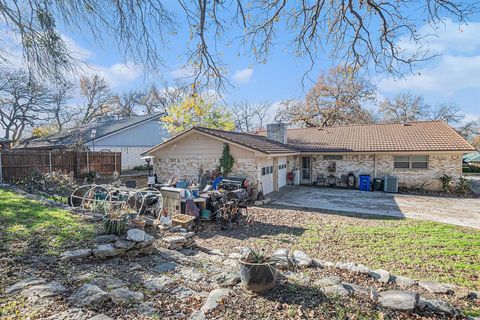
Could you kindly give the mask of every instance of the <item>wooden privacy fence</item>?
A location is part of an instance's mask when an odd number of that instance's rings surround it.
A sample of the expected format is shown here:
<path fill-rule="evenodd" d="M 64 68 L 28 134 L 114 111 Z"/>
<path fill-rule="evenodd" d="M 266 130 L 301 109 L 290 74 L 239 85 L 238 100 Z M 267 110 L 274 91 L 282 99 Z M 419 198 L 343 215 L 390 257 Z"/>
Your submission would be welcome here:
<path fill-rule="evenodd" d="M 0 181 L 7 182 L 29 176 L 35 171 L 48 172 L 58 171 L 69 172 L 73 172 L 76 178 L 81 178 L 86 176 L 90 172 L 96 172 L 102 175 L 111 175 L 114 171 L 121 172 L 121 153 L 117 152 L 83 152 L 67 151 L 63 152 L 39 150 L 10 150 L 8 151 L 0 151 Z"/>

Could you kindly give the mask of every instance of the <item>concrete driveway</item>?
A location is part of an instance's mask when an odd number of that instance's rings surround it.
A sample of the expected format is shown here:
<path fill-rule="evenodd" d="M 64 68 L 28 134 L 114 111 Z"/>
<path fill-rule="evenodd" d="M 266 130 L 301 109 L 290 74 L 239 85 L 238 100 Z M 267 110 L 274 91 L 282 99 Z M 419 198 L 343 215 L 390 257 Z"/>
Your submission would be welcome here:
<path fill-rule="evenodd" d="M 480 199 L 436 197 L 399 194 L 392 194 L 380 192 L 366 192 L 362 191 L 300 186 L 285 186 L 281 191 L 270 194 L 274 204 L 278 205 L 316 209 L 335 213 L 364 214 L 429 220 L 480 229 Z"/>

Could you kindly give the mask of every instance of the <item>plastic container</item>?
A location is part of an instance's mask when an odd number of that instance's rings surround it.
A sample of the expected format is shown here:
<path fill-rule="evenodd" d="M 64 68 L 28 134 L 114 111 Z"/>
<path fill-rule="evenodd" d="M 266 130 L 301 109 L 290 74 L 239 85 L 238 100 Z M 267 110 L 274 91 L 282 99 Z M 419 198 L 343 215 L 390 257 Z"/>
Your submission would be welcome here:
<path fill-rule="evenodd" d="M 369 175 L 360 175 L 359 178 L 359 189 L 363 191 L 371 191 L 371 176 Z"/>
<path fill-rule="evenodd" d="M 255 292 L 259 293 L 267 291 L 272 289 L 275 285 L 277 278 L 277 271 L 275 267 L 275 262 L 259 263 L 251 263 L 239 260 L 240 268 L 240 278 L 243 285 L 246 289 Z"/>
<path fill-rule="evenodd" d="M 373 190 L 376 191 L 383 191 L 383 179 L 379 178 L 375 178 L 373 181 Z"/>

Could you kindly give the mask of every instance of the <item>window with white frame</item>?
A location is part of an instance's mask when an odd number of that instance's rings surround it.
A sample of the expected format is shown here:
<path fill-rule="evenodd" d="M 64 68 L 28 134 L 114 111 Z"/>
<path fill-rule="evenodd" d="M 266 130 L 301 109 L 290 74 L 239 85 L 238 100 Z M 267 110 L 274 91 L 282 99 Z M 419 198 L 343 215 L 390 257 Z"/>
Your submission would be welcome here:
<path fill-rule="evenodd" d="M 394 168 L 397 169 L 427 169 L 428 167 L 428 156 L 424 155 L 416 155 L 414 156 L 395 156 L 394 159 Z"/>

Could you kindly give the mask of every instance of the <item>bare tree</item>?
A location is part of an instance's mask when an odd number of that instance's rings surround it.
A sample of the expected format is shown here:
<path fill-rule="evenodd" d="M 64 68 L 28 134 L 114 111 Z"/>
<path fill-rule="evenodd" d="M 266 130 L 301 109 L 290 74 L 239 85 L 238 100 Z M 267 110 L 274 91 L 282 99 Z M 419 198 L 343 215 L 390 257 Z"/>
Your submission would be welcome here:
<path fill-rule="evenodd" d="M 263 128 L 266 120 L 270 114 L 271 108 L 271 104 L 266 102 L 262 102 L 254 104 L 247 101 L 242 102 L 233 104 L 230 108 L 231 112 L 233 116 L 237 131 L 244 132 L 251 132 L 257 129 Z"/>
<path fill-rule="evenodd" d="M 70 123 L 73 118 L 75 114 L 74 108 L 69 103 L 73 97 L 72 93 L 73 89 L 73 84 L 69 82 L 65 82 L 58 85 L 52 89 L 52 95 L 50 111 L 52 113 L 53 123 L 53 127 L 57 133 L 63 130 L 65 125 Z"/>
<path fill-rule="evenodd" d="M 171 86 L 167 83 L 164 83 L 161 89 L 154 85 L 151 86 L 146 90 L 137 94 L 136 103 L 143 108 L 145 113 L 149 114 L 156 113 L 160 113 L 164 114 L 170 105 L 180 104 L 183 101 L 189 96 L 193 93 L 193 89 L 190 87 L 178 82 Z"/>
<path fill-rule="evenodd" d="M 91 122 L 97 117 L 109 114 L 112 110 L 108 103 L 111 97 L 110 89 L 108 83 L 102 78 L 97 75 L 90 76 L 92 77 L 82 76 L 80 79 L 80 93 L 85 99 L 85 104 L 79 108 L 78 113 L 79 117 L 78 118 L 79 124 L 86 124 Z"/>
<path fill-rule="evenodd" d="M 178 0 L 167 5 L 162 0 L 140 1 L 114 1 L 106 0 L 88 1 L 40 0 L 34 1 L 14 0 L 0 2 L 0 14 L 9 32 L 20 38 L 25 57 L 32 69 L 55 77 L 57 72 L 68 68 L 73 58 L 55 26 L 60 23 L 68 29 L 82 30 L 84 34 L 102 44 L 105 38 L 112 38 L 127 59 L 142 63 L 148 69 L 156 70 L 162 66 L 164 55 L 169 54 L 164 45 L 166 40 L 175 38 L 179 28 L 187 22 L 190 34 L 186 48 L 186 63 L 192 70 L 192 81 L 215 82 L 218 87 L 222 85 L 226 72 L 225 66 L 217 49 L 219 40 L 226 43 L 240 40 L 251 53 L 261 62 L 268 58 L 280 33 L 288 35 L 296 56 L 306 56 L 314 65 L 320 51 L 327 50 L 332 59 L 337 59 L 356 70 L 363 66 L 372 65 L 378 69 L 401 75 L 403 67 L 410 67 L 417 62 L 428 58 L 432 55 L 420 45 L 423 35 L 418 32 L 417 21 L 424 21 L 437 28 L 448 17 L 462 24 L 479 9 L 477 1 L 451 0 L 422 0 L 418 1 L 378 0 L 357 1 L 349 0 L 324 0 L 302 1 L 272 0 L 232 1 Z M 405 50 L 400 40 L 404 38 L 410 39 L 417 46 L 416 50 Z M 410 15 L 413 3 L 418 14 Z M 239 30 L 243 31 L 242 37 L 237 35 Z"/>
<path fill-rule="evenodd" d="M 368 80 L 355 73 L 350 68 L 336 67 L 321 75 L 314 86 L 310 89 L 303 104 L 297 100 L 288 100 L 284 102 L 277 114 L 277 119 L 285 121 L 292 125 L 309 127 L 316 126 L 331 126 L 340 124 L 369 123 L 374 121 L 373 115 L 364 105 L 374 102 L 376 97 L 375 88 Z"/>
<path fill-rule="evenodd" d="M 379 106 L 379 111 L 383 116 L 383 121 L 406 123 L 404 122 L 419 120 L 423 119 L 424 117 L 428 115 L 428 106 L 426 106 L 422 97 L 420 96 L 416 96 L 410 93 L 402 93 L 397 95 L 392 99 L 386 99 L 381 102 Z"/>
<path fill-rule="evenodd" d="M 113 95 L 107 103 L 112 107 L 112 113 L 116 114 L 120 118 L 129 118 L 133 116 L 137 115 L 139 106 L 137 102 L 140 98 L 141 93 L 136 91 L 133 90 L 120 94 Z"/>
<path fill-rule="evenodd" d="M 442 121 L 448 124 L 455 124 L 459 122 L 464 118 L 464 114 L 461 113 L 461 109 L 455 104 L 448 104 L 444 103 L 436 106 L 430 110 L 429 119 L 434 120 Z"/>
<path fill-rule="evenodd" d="M 478 121 L 469 121 L 459 127 L 456 128 L 457 132 L 465 139 L 468 141 L 471 141 L 476 137 L 480 135 L 480 120 Z"/>
<path fill-rule="evenodd" d="M 50 120 L 50 114 L 51 94 L 47 88 L 39 84 L 30 76 L 26 70 L 19 69 L 17 70 L 3 70 L 0 74 L 0 126 L 5 130 L 4 138 L 11 140 L 15 143 L 21 139 L 26 129 L 40 123 L 45 122 Z"/>

